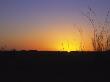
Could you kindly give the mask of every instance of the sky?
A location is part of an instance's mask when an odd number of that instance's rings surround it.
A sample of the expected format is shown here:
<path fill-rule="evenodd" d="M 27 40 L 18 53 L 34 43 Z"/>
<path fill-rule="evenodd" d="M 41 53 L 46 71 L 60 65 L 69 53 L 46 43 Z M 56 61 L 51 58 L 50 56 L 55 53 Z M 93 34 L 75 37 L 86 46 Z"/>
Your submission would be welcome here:
<path fill-rule="evenodd" d="M 107 8 L 110 8 L 110 0 L 0 0 L 0 47 L 4 46 L 5 44 L 7 50 L 8 49 L 14 49 L 21 50 L 23 49 L 28 50 L 32 49 L 39 50 L 80 50 L 80 45 L 82 38 L 78 31 L 79 28 L 83 30 L 83 34 L 82 35 L 86 50 L 92 50 L 90 38 L 90 29 L 91 29 L 86 18 L 83 16 L 81 12 L 87 12 L 88 8 L 88 6 L 95 10 L 98 17 L 97 18 L 102 22 L 107 11 Z"/>

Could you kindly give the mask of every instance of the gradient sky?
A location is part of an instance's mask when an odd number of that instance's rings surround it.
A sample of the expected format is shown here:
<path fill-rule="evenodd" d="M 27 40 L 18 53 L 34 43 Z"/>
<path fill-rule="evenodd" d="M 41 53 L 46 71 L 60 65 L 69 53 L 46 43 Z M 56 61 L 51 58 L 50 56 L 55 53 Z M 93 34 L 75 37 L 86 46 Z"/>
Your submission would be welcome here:
<path fill-rule="evenodd" d="M 82 12 L 86 12 L 88 7 L 89 6 L 95 10 L 97 15 L 98 15 L 99 20 L 103 21 L 104 17 L 106 14 L 107 8 L 110 8 L 110 0 L 0 0 L 0 46 L 4 46 L 4 45 L 8 46 L 5 48 L 10 49 L 14 49 L 12 48 L 20 49 L 24 49 L 29 50 L 27 49 L 46 50 L 62 50 L 62 44 L 66 51 L 67 50 L 79 50 L 80 44 L 81 39 L 77 29 L 80 28 L 84 30 L 84 35 L 89 35 L 84 37 L 83 36 L 86 47 L 86 50 L 92 50 L 89 39 L 90 28 L 86 19 L 81 13 Z M 69 48 L 67 47 L 69 44 Z"/>

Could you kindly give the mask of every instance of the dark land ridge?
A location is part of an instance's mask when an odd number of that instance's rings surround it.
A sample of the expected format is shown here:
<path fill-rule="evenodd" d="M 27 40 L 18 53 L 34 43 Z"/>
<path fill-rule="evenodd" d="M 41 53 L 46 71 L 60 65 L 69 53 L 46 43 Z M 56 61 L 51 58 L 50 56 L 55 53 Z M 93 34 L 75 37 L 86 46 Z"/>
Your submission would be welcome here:
<path fill-rule="evenodd" d="M 41 51 L 31 50 L 27 51 L 23 50 L 21 51 L 0 51 L 0 72 L 5 78 L 7 77 L 12 80 L 20 82 L 22 81 L 25 82 L 31 82 L 40 80 L 40 82 L 48 81 L 53 82 L 59 81 L 62 82 L 83 82 L 88 81 L 86 82 L 91 82 L 98 81 L 96 82 L 102 81 L 107 82 L 105 81 L 110 81 L 109 74 L 110 76 L 110 51 L 101 52 L 83 51 L 77 52 L 79 51 L 74 51 L 68 52 L 64 51 Z M 5 82 L 8 80 L 6 79 L 3 80 L 7 80 Z"/>

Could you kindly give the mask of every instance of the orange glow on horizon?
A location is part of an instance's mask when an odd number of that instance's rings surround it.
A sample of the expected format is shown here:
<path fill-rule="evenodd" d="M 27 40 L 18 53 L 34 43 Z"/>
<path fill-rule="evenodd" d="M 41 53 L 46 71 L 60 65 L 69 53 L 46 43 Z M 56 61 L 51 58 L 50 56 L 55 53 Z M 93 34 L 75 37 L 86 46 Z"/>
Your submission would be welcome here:
<path fill-rule="evenodd" d="M 81 38 L 76 28 L 71 24 L 66 21 L 65 23 L 63 22 L 59 24 L 60 23 L 56 24 L 52 24 L 48 25 L 36 26 L 36 24 L 31 26 L 32 25 L 27 25 L 24 27 L 34 27 L 32 28 L 37 27 L 45 27 L 44 26 L 46 27 L 42 29 L 40 28 L 38 30 L 36 29 L 28 29 L 28 32 L 27 30 L 25 34 L 24 32 L 22 33 L 16 32 L 16 34 L 13 34 L 7 37 L 5 41 L 5 43 L 10 43 L 6 45 L 10 48 L 7 49 L 12 49 L 14 48 L 18 50 L 22 50 L 22 49 L 26 50 L 30 50 L 47 51 L 69 51 L 67 52 L 74 51 L 80 51 L 81 49 L 80 50 L 81 42 Z M 91 51 L 92 49 L 90 41 L 88 41 L 89 37 L 86 37 L 86 41 L 84 41 L 85 43 L 85 47 L 84 51 Z M 21 25 L 20 29 L 22 27 Z M 87 31 L 86 34 L 87 36 Z"/>

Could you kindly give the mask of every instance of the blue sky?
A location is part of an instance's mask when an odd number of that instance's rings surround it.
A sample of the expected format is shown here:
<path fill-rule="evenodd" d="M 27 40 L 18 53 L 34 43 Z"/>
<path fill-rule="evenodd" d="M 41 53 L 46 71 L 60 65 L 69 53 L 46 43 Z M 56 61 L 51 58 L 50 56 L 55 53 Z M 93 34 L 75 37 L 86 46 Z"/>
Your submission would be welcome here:
<path fill-rule="evenodd" d="M 95 9 L 97 9 L 97 12 L 103 12 L 107 11 L 105 9 L 110 7 L 110 0 L 0 0 L 0 13 L 1 11 L 0 15 L 1 21 L 4 20 L 8 20 L 13 19 L 15 21 L 24 20 L 29 17 L 36 16 L 52 15 L 54 16 L 57 15 L 61 14 L 60 15 L 68 14 L 66 15 L 68 15 L 72 13 L 72 12 L 74 13 L 78 13 L 78 10 L 80 13 L 80 10 L 85 11 L 84 9 L 85 9 L 89 6 L 90 6 Z"/>

